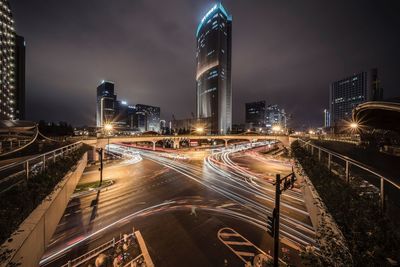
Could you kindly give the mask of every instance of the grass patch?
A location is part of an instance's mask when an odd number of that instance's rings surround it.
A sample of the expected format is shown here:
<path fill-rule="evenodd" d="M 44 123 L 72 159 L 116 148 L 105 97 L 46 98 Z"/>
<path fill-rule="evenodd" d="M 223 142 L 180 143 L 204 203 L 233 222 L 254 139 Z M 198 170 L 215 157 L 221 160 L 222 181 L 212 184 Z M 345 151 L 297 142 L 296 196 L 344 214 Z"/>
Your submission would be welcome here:
<path fill-rule="evenodd" d="M 358 178 L 353 178 L 349 184 L 331 172 L 315 158 L 307 153 L 305 149 L 301 147 L 298 141 L 292 143 L 291 147 L 293 154 L 301 164 L 317 191 L 340 228 L 347 241 L 355 266 L 388 266 L 389 262 L 388 258 L 400 262 L 400 232 L 386 216 L 381 214 L 379 203 L 379 195 L 364 194 L 366 189 L 359 186 L 363 181 Z"/>
<path fill-rule="evenodd" d="M 75 192 L 79 192 L 86 191 L 92 189 L 98 188 L 100 185 L 100 181 L 93 181 L 95 182 L 84 183 L 78 184 L 75 190 Z M 102 181 L 102 186 L 108 186 L 112 184 L 113 182 L 113 180 L 109 179 Z"/>

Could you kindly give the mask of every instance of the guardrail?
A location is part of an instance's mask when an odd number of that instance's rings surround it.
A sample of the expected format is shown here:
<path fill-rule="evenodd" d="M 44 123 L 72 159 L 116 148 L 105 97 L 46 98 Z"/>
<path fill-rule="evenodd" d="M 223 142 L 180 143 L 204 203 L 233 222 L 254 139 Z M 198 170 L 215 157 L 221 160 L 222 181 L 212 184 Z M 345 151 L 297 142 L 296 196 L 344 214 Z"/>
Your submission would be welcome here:
<path fill-rule="evenodd" d="M 65 146 L 28 159 L 23 161 L 16 162 L 0 167 L 0 193 L 4 192 L 16 184 L 20 182 L 25 179 L 28 180 L 31 176 L 44 171 L 50 162 L 55 163 L 58 158 L 63 157 L 76 150 L 81 147 L 83 143 L 81 141 L 71 144 Z"/>
<path fill-rule="evenodd" d="M 119 238 L 121 239 L 117 240 L 114 237 L 113 239 L 105 243 L 86 253 L 72 260 L 70 260 L 65 264 L 60 267 L 73 267 L 78 266 L 88 261 L 97 256 L 101 253 L 106 250 L 114 247 L 120 243 L 124 241 L 124 238 Z M 126 238 L 130 238 L 135 236 L 134 232 L 124 237 Z M 137 258 L 142 255 L 141 253 Z"/>
<path fill-rule="evenodd" d="M 296 139 L 302 143 L 304 148 L 314 156 L 315 150 L 318 154 L 318 159 L 321 163 L 322 159 L 322 154 L 323 152 L 327 154 L 327 165 L 328 169 L 332 171 L 332 163 L 334 158 L 344 161 L 344 175 L 346 182 L 350 182 L 350 171 L 352 166 L 360 169 L 370 174 L 374 177 L 379 179 L 380 201 L 380 205 L 382 210 L 386 209 L 385 208 L 385 183 L 393 186 L 396 190 L 400 190 L 400 185 L 397 184 L 389 179 L 385 177 L 381 174 L 373 170 L 368 166 L 364 164 L 353 159 L 330 150 L 313 144 L 309 141 L 302 140 L 301 138 Z"/>

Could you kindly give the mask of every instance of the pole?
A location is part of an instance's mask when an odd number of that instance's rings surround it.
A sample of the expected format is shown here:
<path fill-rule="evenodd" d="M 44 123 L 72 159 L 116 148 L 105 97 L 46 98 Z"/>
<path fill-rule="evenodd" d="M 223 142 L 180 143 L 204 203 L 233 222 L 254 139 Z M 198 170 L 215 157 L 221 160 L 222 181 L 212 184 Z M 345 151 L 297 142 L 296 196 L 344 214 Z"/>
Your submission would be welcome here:
<path fill-rule="evenodd" d="M 109 145 L 110 137 L 108 134 L 108 140 L 107 153 L 107 158 L 108 160 L 109 152 Z"/>
<path fill-rule="evenodd" d="M 100 163 L 100 182 L 99 186 L 101 186 L 103 177 L 103 150 L 101 147 L 99 151 Z"/>
<path fill-rule="evenodd" d="M 279 263 L 279 223 L 280 203 L 280 193 L 281 195 L 280 188 L 280 174 L 276 174 L 276 183 L 275 202 L 275 210 L 274 208 L 275 215 L 275 219 L 274 224 L 275 222 L 274 231 L 274 267 L 278 267 Z"/>

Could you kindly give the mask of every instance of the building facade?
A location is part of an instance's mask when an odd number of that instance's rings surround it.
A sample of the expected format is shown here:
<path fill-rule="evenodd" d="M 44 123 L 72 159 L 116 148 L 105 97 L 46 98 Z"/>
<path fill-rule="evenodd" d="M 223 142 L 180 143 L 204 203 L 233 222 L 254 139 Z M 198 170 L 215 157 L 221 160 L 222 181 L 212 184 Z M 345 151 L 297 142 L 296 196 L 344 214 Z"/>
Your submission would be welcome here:
<path fill-rule="evenodd" d="M 343 79 L 331 83 L 330 88 L 330 126 L 344 126 L 351 119 L 352 111 L 357 105 L 369 101 L 375 101 L 382 100 L 383 96 L 383 91 L 380 85 L 377 69 L 371 69 L 371 70 L 354 74 Z"/>
<path fill-rule="evenodd" d="M 232 128 L 232 99 L 231 76 L 231 60 L 232 50 L 231 46 L 232 38 L 232 17 L 226 11 L 222 5 L 218 3 L 211 8 L 202 19 L 197 29 L 196 36 L 197 45 L 196 52 L 197 67 L 196 76 L 197 116 L 200 119 L 208 119 L 208 124 L 207 131 L 213 134 L 227 133 Z"/>
<path fill-rule="evenodd" d="M 268 129 L 272 129 L 273 126 L 278 126 L 284 131 L 286 130 L 287 126 L 287 120 L 285 110 L 278 107 L 280 106 L 277 105 L 267 105 L 266 110 L 265 127 Z"/>
<path fill-rule="evenodd" d="M 151 106 L 149 105 L 137 104 L 136 106 L 135 104 L 136 124 L 137 128 L 141 131 L 152 131 L 159 132 L 160 130 L 160 107 Z"/>
<path fill-rule="evenodd" d="M 15 71 L 16 101 L 16 107 L 15 118 L 21 120 L 25 120 L 25 56 L 26 46 L 25 42 L 24 37 L 17 35 L 16 36 L 15 59 L 16 64 Z"/>
<path fill-rule="evenodd" d="M 266 101 L 257 101 L 259 102 L 255 102 L 247 103 L 245 105 L 245 120 L 246 126 L 247 124 L 249 128 L 256 128 L 265 127 L 266 121 Z"/>
<path fill-rule="evenodd" d="M 329 128 L 330 126 L 331 119 L 330 118 L 330 114 L 329 110 L 325 109 L 324 110 L 324 126 L 325 128 Z"/>
<path fill-rule="evenodd" d="M 0 65 L 1 69 L 0 76 L 0 120 L 12 120 L 16 118 L 16 95 L 17 93 L 15 85 L 15 36 L 14 23 L 8 0 L 0 0 L 0 26 L 1 30 L 0 35 L 1 40 L 0 45 Z"/>
<path fill-rule="evenodd" d="M 96 127 L 102 128 L 105 124 L 113 122 L 115 118 L 116 114 L 116 96 L 114 93 L 114 82 L 108 81 L 103 80 L 101 84 L 97 87 L 97 92 L 96 115 Z"/>

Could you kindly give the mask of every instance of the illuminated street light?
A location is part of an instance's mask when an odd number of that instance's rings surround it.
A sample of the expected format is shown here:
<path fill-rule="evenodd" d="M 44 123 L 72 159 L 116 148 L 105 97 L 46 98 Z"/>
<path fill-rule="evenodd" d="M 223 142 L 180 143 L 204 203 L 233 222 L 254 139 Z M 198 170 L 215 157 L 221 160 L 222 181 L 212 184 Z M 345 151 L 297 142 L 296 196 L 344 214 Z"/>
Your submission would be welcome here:
<path fill-rule="evenodd" d="M 203 133 L 204 132 L 204 128 L 200 127 L 197 127 L 196 130 L 197 133 Z"/>
<path fill-rule="evenodd" d="M 113 128 L 112 124 L 109 123 L 104 125 L 104 129 L 109 132 L 113 130 Z"/>
<path fill-rule="evenodd" d="M 113 130 L 113 125 L 111 123 L 107 123 L 104 125 L 104 129 L 107 133 L 108 138 L 107 153 L 107 155 L 108 153 L 107 158 L 109 154 L 109 144 L 111 131 Z"/>
<path fill-rule="evenodd" d="M 353 123 L 350 123 L 350 127 L 355 130 L 359 127 L 358 123 L 354 122 L 351 122 Z"/>
<path fill-rule="evenodd" d="M 274 132 L 278 132 L 281 131 L 281 127 L 278 125 L 274 125 L 272 128 L 272 129 Z"/>

